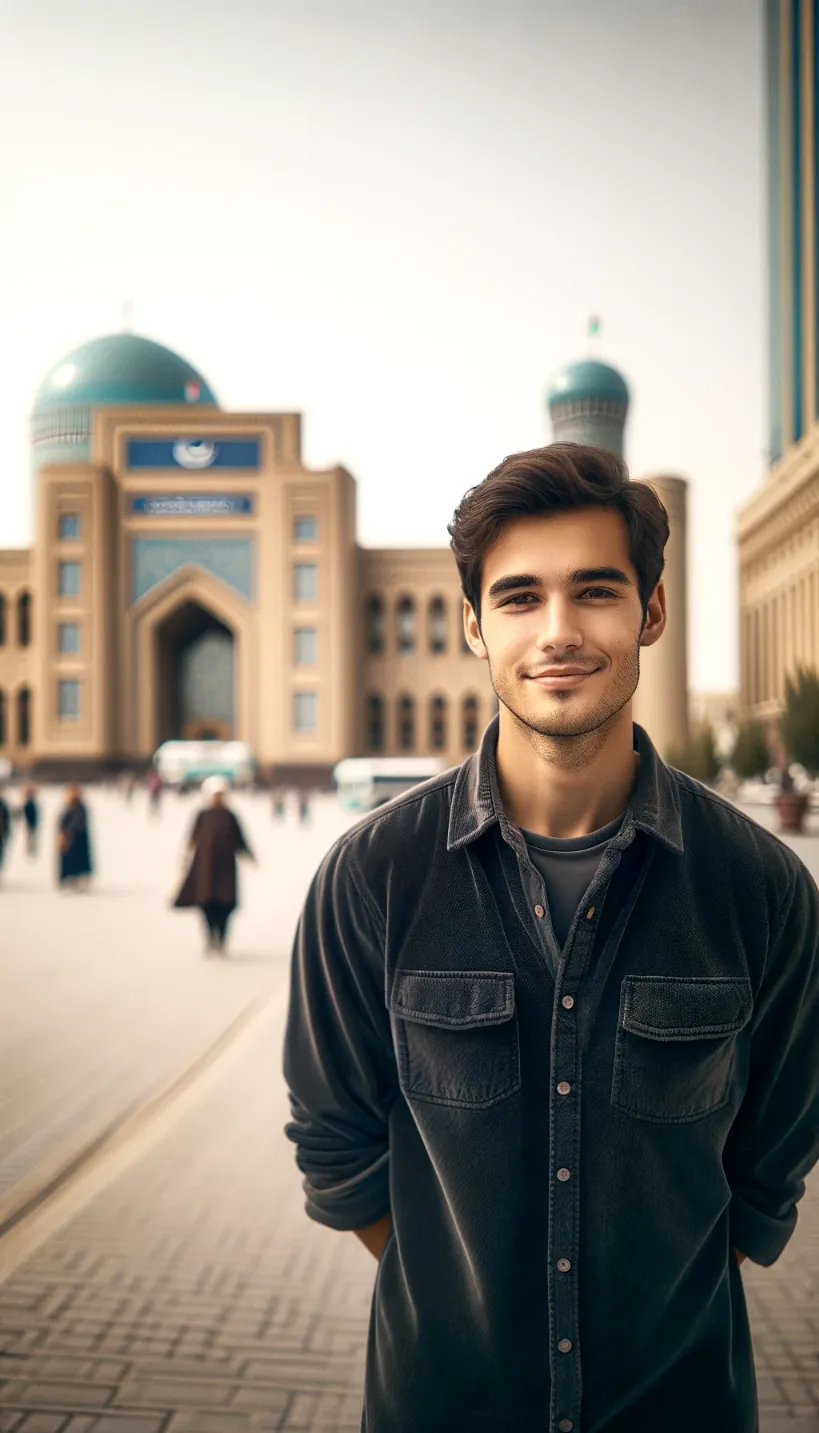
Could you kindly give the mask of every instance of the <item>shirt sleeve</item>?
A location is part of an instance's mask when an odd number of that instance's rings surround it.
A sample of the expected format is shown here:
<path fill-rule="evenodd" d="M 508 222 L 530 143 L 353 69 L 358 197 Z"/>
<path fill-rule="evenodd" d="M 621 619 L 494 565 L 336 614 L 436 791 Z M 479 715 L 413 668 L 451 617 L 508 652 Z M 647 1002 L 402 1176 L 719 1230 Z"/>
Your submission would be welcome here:
<path fill-rule="evenodd" d="M 768 1267 L 779 1258 L 796 1228 L 798 1203 L 805 1191 L 805 1179 L 819 1159 L 819 892 L 808 870 L 800 863 L 778 919 L 779 931 L 770 950 L 752 1025 L 750 1069 L 746 1093 L 726 1143 L 722 1161 L 731 1188 L 730 1221 L 732 1244 L 755 1262 Z"/>
<path fill-rule="evenodd" d="M 285 1127 L 285 1135 L 296 1145 L 296 1164 L 304 1174 L 305 1210 L 313 1220 L 338 1230 L 360 1229 L 389 1213 L 389 1165 L 388 1114 L 398 1086 L 389 1018 L 384 995 L 384 928 L 377 909 L 356 870 L 348 842 L 331 848 L 316 871 L 300 916 L 292 950 L 290 995 L 284 1047 L 284 1074 L 289 1093 L 292 1119 Z"/>

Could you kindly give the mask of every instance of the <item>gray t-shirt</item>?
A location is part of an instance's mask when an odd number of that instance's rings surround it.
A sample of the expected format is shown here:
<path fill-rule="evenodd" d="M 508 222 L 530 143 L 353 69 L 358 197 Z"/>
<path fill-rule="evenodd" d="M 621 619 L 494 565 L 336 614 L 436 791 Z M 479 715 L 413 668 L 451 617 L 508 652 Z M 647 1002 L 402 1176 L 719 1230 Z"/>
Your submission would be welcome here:
<path fill-rule="evenodd" d="M 521 828 L 531 861 L 543 878 L 547 893 L 549 911 L 558 945 L 563 948 L 576 910 L 594 878 L 607 846 L 620 829 L 625 817 L 625 811 L 597 831 L 579 837 L 562 839 L 550 838 Z"/>

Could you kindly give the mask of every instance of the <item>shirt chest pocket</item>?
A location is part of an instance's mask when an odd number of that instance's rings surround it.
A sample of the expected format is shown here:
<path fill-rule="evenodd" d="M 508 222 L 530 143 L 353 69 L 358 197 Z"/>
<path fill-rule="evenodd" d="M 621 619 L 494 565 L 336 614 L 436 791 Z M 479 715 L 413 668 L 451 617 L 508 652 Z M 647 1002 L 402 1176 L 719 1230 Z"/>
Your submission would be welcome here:
<path fill-rule="evenodd" d="M 517 1092 L 521 1085 L 518 1023 L 516 1018 L 514 976 L 505 972 L 398 971 L 390 1000 L 400 1084 L 406 1097 L 451 1106 L 476 1109 L 489 1107 Z"/>
<path fill-rule="evenodd" d="M 749 1021 L 753 1007 L 751 982 L 741 977 L 695 978 L 630 976 L 622 982 L 611 1099 L 613 1105 L 636 1118 L 663 1123 L 680 1123 L 698 1120 L 722 1108 L 728 1101 L 738 1033 Z"/>

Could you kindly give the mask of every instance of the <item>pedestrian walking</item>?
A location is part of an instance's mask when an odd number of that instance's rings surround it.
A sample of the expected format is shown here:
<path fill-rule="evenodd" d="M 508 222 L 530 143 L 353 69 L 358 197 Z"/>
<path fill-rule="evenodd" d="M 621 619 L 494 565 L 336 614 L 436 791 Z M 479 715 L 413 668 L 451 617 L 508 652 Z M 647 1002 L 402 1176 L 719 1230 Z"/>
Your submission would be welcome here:
<path fill-rule="evenodd" d="M 273 809 L 273 816 L 276 821 L 283 822 L 286 818 L 286 806 L 284 792 L 280 789 L 274 790 L 272 803 Z"/>
<path fill-rule="evenodd" d="M 0 790 L 0 872 L 2 872 L 6 847 L 10 841 L 12 833 L 12 820 L 10 808 Z"/>
<path fill-rule="evenodd" d="M 298 812 L 300 824 L 305 825 L 309 823 L 310 815 L 310 805 L 308 793 L 304 791 L 300 793 L 298 801 Z"/>
<path fill-rule="evenodd" d="M 159 815 L 161 809 L 161 805 L 163 790 L 163 782 L 159 772 L 154 769 L 149 774 L 147 780 L 149 812 L 154 815 Z"/>
<path fill-rule="evenodd" d="M 210 777 L 203 783 L 202 794 L 207 804 L 196 816 L 188 842 L 189 867 L 173 904 L 175 908 L 197 907 L 202 912 L 206 929 L 206 956 L 213 952 L 224 956 L 229 921 L 238 903 L 237 855 L 245 855 L 251 860 L 255 859 L 236 815 L 227 805 L 228 782 L 220 777 Z"/>
<path fill-rule="evenodd" d="M 58 833 L 57 844 L 59 856 L 59 883 L 63 888 L 87 892 L 90 888 L 90 880 L 93 870 L 88 813 L 79 785 L 73 785 L 68 789 L 65 804 L 58 816 Z"/>
<path fill-rule="evenodd" d="M 334 841 L 311 880 L 294 938 L 283 1063 L 292 1116 L 284 1131 L 294 1145 L 307 1216 L 334 1230 L 352 1230 L 379 1262 L 371 1306 L 362 1428 L 400 1433 L 499 1433 L 537 1429 L 545 1433 L 756 1433 L 760 1415 L 742 1261 L 774 1265 L 793 1236 L 806 1179 L 819 1160 L 819 889 L 798 854 L 715 792 L 665 763 L 632 711 L 643 652 L 663 638 L 668 605 L 662 575 L 669 517 L 651 485 L 631 481 L 622 459 L 601 447 L 559 443 L 508 457 L 465 495 L 448 528 L 464 595 L 464 631 L 469 648 L 487 667 L 500 707 L 461 766 L 396 798 Z"/>
<path fill-rule="evenodd" d="M 24 789 L 24 800 L 21 811 L 26 830 L 26 849 L 28 857 L 33 858 L 37 856 L 40 819 L 39 805 L 36 798 L 36 789 L 32 784 Z"/>

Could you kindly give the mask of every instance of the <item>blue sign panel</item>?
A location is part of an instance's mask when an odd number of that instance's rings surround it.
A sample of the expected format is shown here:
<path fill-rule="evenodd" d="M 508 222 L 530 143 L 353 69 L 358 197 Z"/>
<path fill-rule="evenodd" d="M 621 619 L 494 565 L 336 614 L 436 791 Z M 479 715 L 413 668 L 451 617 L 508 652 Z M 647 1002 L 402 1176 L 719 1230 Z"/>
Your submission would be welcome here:
<path fill-rule="evenodd" d="M 239 469 L 258 469 L 260 462 L 260 444 L 258 439 L 199 439 L 181 438 L 177 440 L 131 439 L 128 443 L 128 466 L 132 469 L 180 468 L 190 471 L 224 468 Z"/>
<path fill-rule="evenodd" d="M 214 494 L 153 494 L 134 496 L 131 501 L 132 512 L 146 516 L 163 517 L 187 517 L 247 515 L 253 512 L 253 498 L 248 495 Z"/>

